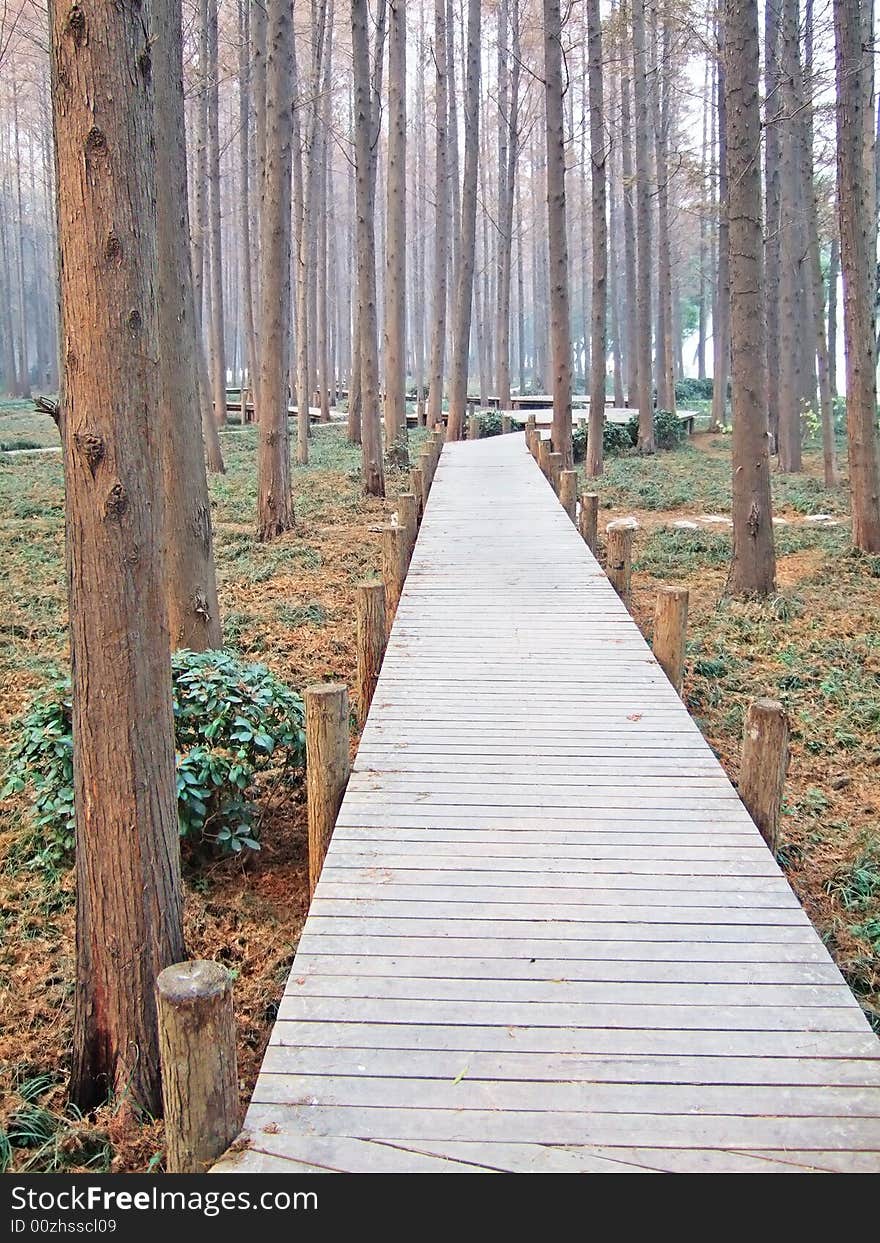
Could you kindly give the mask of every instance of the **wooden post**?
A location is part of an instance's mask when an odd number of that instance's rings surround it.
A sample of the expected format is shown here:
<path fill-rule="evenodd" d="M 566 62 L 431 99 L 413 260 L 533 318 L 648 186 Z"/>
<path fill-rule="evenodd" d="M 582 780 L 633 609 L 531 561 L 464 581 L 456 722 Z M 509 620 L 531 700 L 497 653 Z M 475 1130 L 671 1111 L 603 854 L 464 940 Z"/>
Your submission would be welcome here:
<path fill-rule="evenodd" d="M 771 851 L 777 850 L 784 783 L 788 762 L 788 722 L 782 703 L 769 699 L 759 699 L 751 704 L 746 712 L 738 789 L 741 799 Z"/>
<path fill-rule="evenodd" d="M 581 498 L 581 506 L 579 520 L 579 526 L 580 534 L 591 551 L 595 554 L 597 550 L 598 538 L 598 514 L 599 496 L 595 493 L 584 493 Z"/>
<path fill-rule="evenodd" d="M 634 529 L 624 520 L 616 520 L 607 525 L 606 573 L 613 586 L 625 604 L 629 604 L 631 589 L 631 570 Z"/>
<path fill-rule="evenodd" d="M 479 438 L 480 427 L 479 426 L 479 419 L 476 413 L 470 413 L 468 421 L 468 440 L 475 440 Z"/>
<path fill-rule="evenodd" d="M 418 460 L 423 476 L 423 488 L 424 492 L 423 501 L 423 505 L 427 503 L 427 497 L 433 482 L 434 461 L 432 449 L 428 446 L 423 444 L 419 451 Z"/>
<path fill-rule="evenodd" d="M 663 587 L 658 590 L 655 603 L 653 642 L 653 652 L 677 693 L 681 695 L 684 665 L 689 593 L 685 588 Z"/>
<path fill-rule="evenodd" d="M 195 960 L 170 965 L 157 976 L 156 988 L 166 1145 L 166 1169 L 168 1173 L 205 1173 L 207 1166 L 223 1153 L 238 1133 L 239 1102 L 232 978 L 222 965 L 213 961 Z"/>
<path fill-rule="evenodd" d="M 377 582 L 360 584 L 357 591 L 357 677 L 356 688 L 358 722 L 360 729 L 364 726 L 377 682 L 387 642 L 386 595 L 384 583 Z"/>
<path fill-rule="evenodd" d="M 407 567 L 406 533 L 399 525 L 389 525 L 382 528 L 382 575 L 386 593 L 387 624 L 389 631 L 393 621 L 403 588 Z"/>
<path fill-rule="evenodd" d="M 414 493 L 403 493 L 398 496 L 397 512 L 398 524 L 406 533 L 406 550 L 407 566 L 412 557 L 418 530 L 418 518 L 417 501 Z"/>
<path fill-rule="evenodd" d="M 526 420 L 526 431 L 530 430 L 534 432 L 537 431 L 536 420 L 536 416 L 533 414 L 528 414 Z"/>
<path fill-rule="evenodd" d="M 424 475 L 421 467 L 415 467 L 410 470 L 410 487 L 412 492 L 416 498 L 419 524 L 423 515 L 426 492 L 425 491 Z"/>
<path fill-rule="evenodd" d="M 548 477 L 555 491 L 559 494 L 561 473 L 564 461 L 563 454 L 556 452 L 552 452 L 548 454 Z"/>
<path fill-rule="evenodd" d="M 549 439 L 538 438 L 538 463 L 541 470 L 548 479 L 550 478 L 549 467 L 549 457 L 551 450 L 551 443 Z"/>
<path fill-rule="evenodd" d="M 502 434 L 510 434 L 512 431 L 512 420 L 510 416 L 506 414 L 503 414 L 501 422 L 502 430 Z"/>
<path fill-rule="evenodd" d="M 564 470 L 560 473 L 559 482 L 559 498 L 562 505 L 572 522 L 576 522 L 577 488 L 577 472 L 573 470 Z"/>
<path fill-rule="evenodd" d="M 305 691 L 307 771 L 309 891 L 311 897 L 314 893 L 347 783 L 350 769 L 349 734 L 349 704 L 347 688 L 342 684 L 329 683 L 307 687 Z"/>

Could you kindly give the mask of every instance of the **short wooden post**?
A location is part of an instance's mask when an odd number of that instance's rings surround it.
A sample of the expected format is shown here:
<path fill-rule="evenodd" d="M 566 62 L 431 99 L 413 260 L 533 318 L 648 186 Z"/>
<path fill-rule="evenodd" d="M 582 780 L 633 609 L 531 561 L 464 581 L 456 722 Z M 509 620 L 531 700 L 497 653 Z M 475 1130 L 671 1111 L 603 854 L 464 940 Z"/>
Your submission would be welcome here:
<path fill-rule="evenodd" d="M 468 440 L 475 440 L 479 438 L 480 432 L 479 416 L 475 413 L 470 413 L 468 421 Z"/>
<path fill-rule="evenodd" d="M 349 701 L 347 688 L 343 684 L 327 683 L 305 688 L 304 696 L 306 720 L 309 886 L 310 898 L 314 893 L 350 773 L 349 730 Z"/>
<path fill-rule="evenodd" d="M 599 496 L 595 493 L 584 493 L 581 498 L 581 505 L 579 519 L 579 526 L 580 534 L 591 551 L 595 554 L 597 550 L 598 538 L 598 516 Z"/>
<path fill-rule="evenodd" d="M 423 516 L 425 497 L 425 486 L 423 472 L 421 467 L 413 467 L 410 471 L 410 489 L 416 498 L 419 524 Z"/>
<path fill-rule="evenodd" d="M 239 1129 L 239 1108 L 235 1026 L 231 974 L 220 964 L 212 961 L 194 960 L 168 966 L 157 976 L 156 991 L 166 1144 L 166 1169 L 168 1173 L 202 1173 L 231 1144 Z"/>
<path fill-rule="evenodd" d="M 398 496 L 397 512 L 398 524 L 406 533 L 407 550 L 406 548 L 407 566 L 411 559 L 416 540 L 418 528 L 418 520 L 417 501 L 414 493 L 403 493 Z"/>
<path fill-rule="evenodd" d="M 549 439 L 544 439 L 539 437 L 538 446 L 538 463 L 540 468 L 547 478 L 550 479 L 549 466 L 549 457 L 551 450 L 551 443 Z"/>
<path fill-rule="evenodd" d="M 506 414 L 503 414 L 501 422 L 502 430 L 502 434 L 510 434 L 512 431 L 512 420 L 510 416 Z"/>
<path fill-rule="evenodd" d="M 759 699 L 751 704 L 746 712 L 738 788 L 741 799 L 771 851 L 776 852 L 778 841 L 784 783 L 788 764 L 788 721 L 782 704 L 772 699 Z"/>
<path fill-rule="evenodd" d="M 615 520 L 607 525 L 606 574 L 625 605 L 629 603 L 631 591 L 632 548 L 634 533 L 634 528 L 623 520 Z"/>
<path fill-rule="evenodd" d="M 435 465 L 439 463 L 445 438 L 442 426 L 434 428 L 431 438 L 434 447 Z"/>
<path fill-rule="evenodd" d="M 658 590 L 655 603 L 653 639 L 653 652 L 677 693 L 681 695 L 684 665 L 689 593 L 685 588 L 663 587 Z"/>
<path fill-rule="evenodd" d="M 577 472 L 573 470 L 564 470 L 560 472 L 559 483 L 559 498 L 562 505 L 572 522 L 576 522 L 577 488 Z"/>
<path fill-rule="evenodd" d="M 432 449 L 427 445 L 423 444 L 419 451 L 418 458 L 418 462 L 423 474 L 423 506 L 427 501 L 427 496 L 433 483 L 434 463 L 434 459 Z"/>
<path fill-rule="evenodd" d="M 564 462 L 563 453 L 551 452 L 548 456 L 548 477 L 555 491 L 559 494 L 561 474 Z"/>
<path fill-rule="evenodd" d="M 536 417 L 533 413 L 526 416 L 526 430 L 537 431 L 536 421 Z"/>
<path fill-rule="evenodd" d="M 390 628 L 402 593 L 407 567 L 406 532 L 398 525 L 389 525 L 382 528 L 382 575 L 386 593 L 386 608 L 388 628 Z"/>
<path fill-rule="evenodd" d="M 357 590 L 357 660 L 356 689 L 358 722 L 360 729 L 364 726 L 375 689 L 384 655 L 387 640 L 386 595 L 384 583 L 362 583 Z"/>

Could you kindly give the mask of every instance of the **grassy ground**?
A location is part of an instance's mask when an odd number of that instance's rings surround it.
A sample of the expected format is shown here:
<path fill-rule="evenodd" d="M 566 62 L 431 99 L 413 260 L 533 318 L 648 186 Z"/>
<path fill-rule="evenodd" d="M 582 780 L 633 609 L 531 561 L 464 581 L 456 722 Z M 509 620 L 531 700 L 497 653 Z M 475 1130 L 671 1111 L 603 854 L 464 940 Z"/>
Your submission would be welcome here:
<path fill-rule="evenodd" d="M 315 680 L 338 679 L 352 686 L 355 661 L 355 586 L 379 567 L 378 536 L 368 530 L 390 512 L 391 504 L 361 497 L 358 450 L 347 445 L 336 427 L 315 432 L 309 468 L 293 470 L 297 530 L 268 546 L 254 542 L 256 433 L 233 431 L 223 437 L 228 474 L 211 480 L 216 552 L 226 644 L 250 659 L 263 661 L 297 690 Z M 80 1122 L 65 1116 L 63 1083 L 70 1039 L 73 924 L 72 875 L 48 861 L 28 824 L 23 803 L 15 803 L 0 814 L 0 1130 L 0 1169 L 4 1163 L 4 1127 L 25 1142 L 14 1152 L 15 1169 L 143 1169 L 161 1159 L 162 1135 L 159 1123 L 130 1130 L 111 1106 Z M 224 960 L 235 973 L 242 1100 L 249 1096 L 305 914 L 307 898 L 304 809 L 301 790 L 263 809 L 262 851 L 248 866 L 216 861 L 186 876 L 186 937 L 192 955 Z M 60 457 L 38 456 L 0 459 L 0 748 L 9 743 L 13 719 L 26 701 L 67 665 L 66 598 L 63 564 L 63 495 Z M 402 476 L 388 472 L 389 497 L 404 489 Z"/>
<path fill-rule="evenodd" d="M 846 488 L 827 491 L 822 484 L 820 455 L 808 452 L 804 475 L 773 475 L 774 513 L 788 521 L 776 528 L 778 595 L 764 602 L 733 601 L 724 594 L 731 537 L 727 529 L 698 524 L 700 516 L 730 514 L 729 442 L 726 437 L 699 435 L 689 447 L 642 461 L 635 457 L 612 459 L 602 480 L 589 483 L 601 495 L 600 533 L 609 519 L 632 513 L 639 521 L 634 550 L 633 612 L 644 633 L 650 638 L 655 590 L 661 584 L 687 585 L 691 596 L 684 698 L 732 780 L 736 780 L 745 708 L 759 695 L 781 699 L 791 719 L 791 755 L 779 857 L 808 912 L 878 1031 L 880 1027 L 880 559 L 851 552 Z M 837 525 L 810 524 L 805 515 L 836 515 Z M 698 529 L 677 529 L 673 521 L 693 521 Z"/>
<path fill-rule="evenodd" d="M 880 1014 L 880 685 L 880 560 L 850 554 L 845 491 L 824 492 L 815 455 L 799 478 L 774 477 L 777 508 L 791 523 L 778 529 L 780 595 L 764 603 L 732 602 L 723 596 L 730 535 L 722 528 L 675 529 L 671 522 L 729 513 L 729 441 L 724 437 L 698 436 L 693 446 L 671 454 L 611 460 L 600 484 L 603 522 L 628 512 L 638 516 L 633 612 L 649 634 L 655 586 L 683 582 L 692 594 L 685 696 L 710 742 L 735 781 L 744 709 L 750 700 L 766 693 L 783 699 L 791 716 L 793 743 L 780 857 L 798 892 L 867 1011 Z M 228 473 L 211 484 L 226 642 L 245 656 L 264 661 L 295 688 L 328 676 L 353 684 L 355 584 L 378 566 L 377 538 L 369 529 L 390 507 L 360 496 L 358 454 L 335 427 L 315 433 L 309 469 L 294 471 L 298 530 L 268 547 L 254 543 L 255 432 L 224 436 Z M 0 1165 L 4 1163 L 3 1126 L 18 1132 L 15 1169 L 147 1169 L 161 1163 L 161 1123 L 126 1129 L 112 1105 L 83 1121 L 65 1116 L 63 1082 L 70 1038 L 72 958 L 72 876 L 43 860 L 21 805 L 12 805 L 0 821 L 0 1071 Z M 249 1094 L 306 909 L 303 799 L 299 791 L 290 802 L 264 808 L 263 852 L 247 867 L 219 861 L 186 876 L 186 933 L 192 954 L 224 960 L 235 973 L 242 1100 Z M 67 661 L 61 463 L 55 456 L 0 460 L 0 747 L 9 741 L 15 713 Z M 818 512 L 839 516 L 838 526 L 815 527 L 799 519 Z M 390 473 L 389 496 L 402 489 L 403 479 Z"/>
<path fill-rule="evenodd" d="M 0 399 L 0 453 L 6 450 L 51 447 L 58 447 L 60 443 L 58 432 L 54 423 L 48 415 L 35 413 L 32 399 Z"/>

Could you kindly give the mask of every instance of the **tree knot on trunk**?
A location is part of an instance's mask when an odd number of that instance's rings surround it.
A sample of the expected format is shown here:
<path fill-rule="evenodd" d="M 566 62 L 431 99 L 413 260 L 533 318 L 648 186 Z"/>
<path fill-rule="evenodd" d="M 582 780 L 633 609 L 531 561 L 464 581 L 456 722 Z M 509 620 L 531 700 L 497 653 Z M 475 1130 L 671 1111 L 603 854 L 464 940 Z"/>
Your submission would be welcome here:
<path fill-rule="evenodd" d="M 137 338 L 141 331 L 143 323 L 142 317 L 137 308 L 133 308 L 130 312 L 127 318 L 127 324 L 129 331 L 133 338 Z"/>
<path fill-rule="evenodd" d="M 120 518 L 126 512 L 128 505 L 128 499 L 126 491 L 121 482 L 117 481 L 110 490 L 105 501 L 105 516 L 108 518 Z"/>
<path fill-rule="evenodd" d="M 73 40 L 75 49 L 79 49 L 85 41 L 86 37 L 86 19 L 84 13 L 78 4 L 74 4 L 69 13 L 67 23 L 67 29 Z"/>
<path fill-rule="evenodd" d="M 111 231 L 108 236 L 105 246 L 105 257 L 110 262 L 117 262 L 121 259 L 122 253 L 122 246 L 119 238 L 115 232 Z"/>
<path fill-rule="evenodd" d="M 94 477 L 98 466 L 105 456 L 105 445 L 102 437 L 96 432 L 89 430 L 75 432 L 74 437 L 74 442 L 77 448 L 84 456 L 93 477 Z"/>
<path fill-rule="evenodd" d="M 757 538 L 757 535 L 760 528 L 760 511 L 756 502 L 753 502 L 750 509 L 748 519 L 748 529 L 750 534 L 753 539 Z"/>
<path fill-rule="evenodd" d="M 109 152 L 109 148 L 106 137 L 102 130 L 97 127 L 92 127 L 87 135 L 85 143 L 85 154 L 87 163 L 106 158 Z"/>

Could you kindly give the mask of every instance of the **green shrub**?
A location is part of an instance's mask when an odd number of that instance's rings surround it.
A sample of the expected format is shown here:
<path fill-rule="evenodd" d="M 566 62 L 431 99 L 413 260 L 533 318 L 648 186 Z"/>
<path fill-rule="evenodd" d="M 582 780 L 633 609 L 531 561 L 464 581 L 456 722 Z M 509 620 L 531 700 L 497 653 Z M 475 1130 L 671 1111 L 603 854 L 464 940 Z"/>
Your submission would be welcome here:
<path fill-rule="evenodd" d="M 690 377 L 683 377 L 675 383 L 675 392 L 676 402 L 686 406 L 689 402 L 700 401 L 711 401 L 713 397 L 713 378 L 705 378 L 701 379 Z"/>
<path fill-rule="evenodd" d="M 223 651 L 196 653 L 184 650 L 172 654 L 172 683 L 177 759 L 178 814 L 181 837 L 215 845 L 224 853 L 237 854 L 244 849 L 259 849 L 252 789 L 257 774 L 271 767 L 289 774 L 305 766 L 304 710 L 301 698 L 261 664 L 248 664 Z M 74 842 L 71 682 L 64 678 L 38 697 L 19 720 L 17 740 L 12 747 L 2 797 L 31 788 L 34 825 L 47 835 L 55 860 L 70 855 Z"/>
<path fill-rule="evenodd" d="M 480 434 L 481 438 L 485 438 L 500 435 L 502 434 L 502 416 L 500 412 L 496 410 L 490 410 L 482 412 L 479 416 Z"/>
<path fill-rule="evenodd" d="M 635 444 L 631 429 L 631 421 L 625 424 L 613 423 L 606 420 L 603 431 L 603 450 L 605 455 L 612 456 L 619 456 L 628 452 Z"/>

